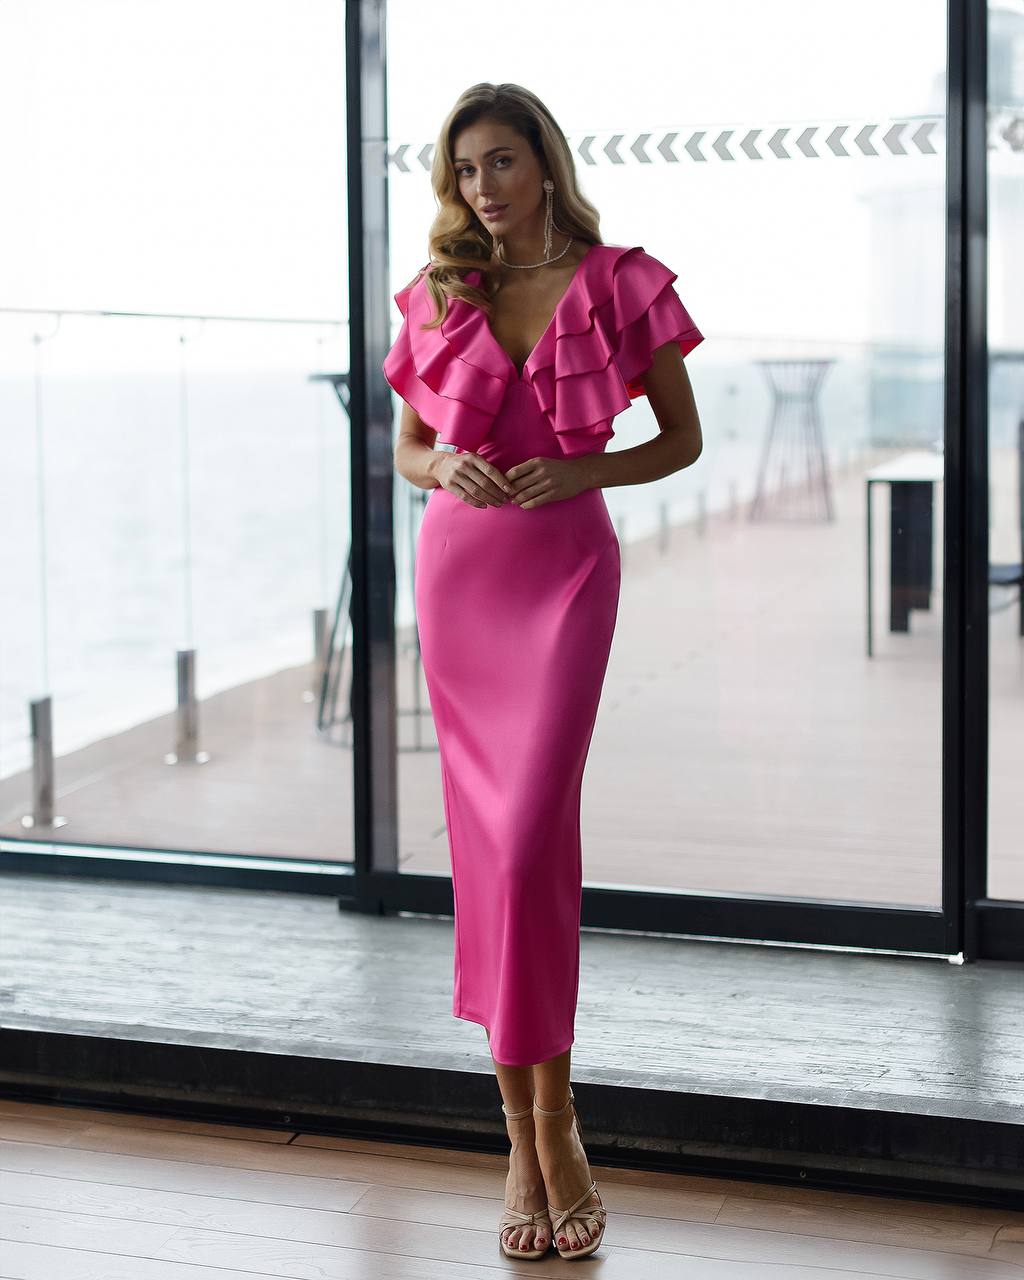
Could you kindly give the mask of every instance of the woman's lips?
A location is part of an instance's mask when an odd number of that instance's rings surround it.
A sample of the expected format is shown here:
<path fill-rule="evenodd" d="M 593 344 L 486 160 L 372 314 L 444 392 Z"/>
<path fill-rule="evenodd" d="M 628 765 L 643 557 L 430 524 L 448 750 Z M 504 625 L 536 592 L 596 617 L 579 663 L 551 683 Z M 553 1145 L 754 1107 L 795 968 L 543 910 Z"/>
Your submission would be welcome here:
<path fill-rule="evenodd" d="M 490 210 L 486 209 L 482 210 L 482 217 L 492 220 L 501 217 L 507 208 L 507 205 L 502 205 Z"/>

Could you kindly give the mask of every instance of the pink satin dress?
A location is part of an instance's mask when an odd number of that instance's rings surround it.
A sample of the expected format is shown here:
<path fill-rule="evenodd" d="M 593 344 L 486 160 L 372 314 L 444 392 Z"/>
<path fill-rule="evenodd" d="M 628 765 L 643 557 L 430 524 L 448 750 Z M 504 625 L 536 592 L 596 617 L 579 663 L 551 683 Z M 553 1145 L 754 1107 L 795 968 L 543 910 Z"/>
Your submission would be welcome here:
<path fill-rule="evenodd" d="M 580 814 L 583 777 L 615 626 L 620 588 L 620 546 L 600 488 L 524 510 L 516 502 L 476 509 L 441 487 L 430 491 L 417 539 L 414 590 L 423 668 L 437 736 L 455 902 L 453 1015 L 488 1027 L 492 1057 L 508 1066 L 534 1064 L 560 1055 L 573 1043 L 579 976 L 582 861 Z M 451 300 L 440 328 L 421 330 L 434 308 L 424 282 L 430 263 L 395 298 L 405 320 L 382 368 L 390 385 L 445 442 L 480 455 L 502 470 L 534 457 L 572 457 L 603 450 L 612 433 L 612 419 L 643 391 L 643 376 L 659 346 L 673 341 L 684 356 L 703 339 L 673 288 L 677 275 L 642 248 L 599 244 L 590 246 L 521 374 L 494 336 L 484 311 L 461 299 Z M 478 285 L 481 273 L 472 270 L 465 279 Z"/>

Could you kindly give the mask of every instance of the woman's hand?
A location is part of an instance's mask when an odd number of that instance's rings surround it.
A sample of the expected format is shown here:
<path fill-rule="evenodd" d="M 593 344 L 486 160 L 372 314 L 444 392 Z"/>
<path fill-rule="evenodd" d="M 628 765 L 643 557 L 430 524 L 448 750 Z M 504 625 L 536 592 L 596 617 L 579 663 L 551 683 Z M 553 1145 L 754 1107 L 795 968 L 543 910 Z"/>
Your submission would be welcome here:
<path fill-rule="evenodd" d="M 588 487 L 584 478 L 581 460 L 543 457 L 536 457 L 515 465 L 505 474 L 513 486 L 517 504 L 526 509 L 572 497 Z"/>
<path fill-rule="evenodd" d="M 433 473 L 440 485 L 454 494 L 468 505 L 476 507 L 500 506 L 513 498 L 514 490 L 500 469 L 473 452 L 455 453 L 447 451 L 438 451 Z"/>

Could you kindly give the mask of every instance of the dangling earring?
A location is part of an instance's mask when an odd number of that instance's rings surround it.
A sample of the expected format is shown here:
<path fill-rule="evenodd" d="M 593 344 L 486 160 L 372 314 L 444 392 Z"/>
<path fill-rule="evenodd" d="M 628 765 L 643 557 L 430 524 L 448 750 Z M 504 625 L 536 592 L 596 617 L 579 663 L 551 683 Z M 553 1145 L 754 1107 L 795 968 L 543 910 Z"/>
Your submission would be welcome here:
<path fill-rule="evenodd" d="M 554 184 L 552 179 L 545 178 L 542 185 L 546 193 L 546 208 L 544 238 L 544 256 L 545 260 L 550 258 L 552 242 L 553 212 L 553 200 Z"/>
<path fill-rule="evenodd" d="M 553 219 L 553 202 L 554 182 L 549 178 L 544 178 L 542 187 L 546 194 L 546 209 L 544 231 L 544 239 L 545 245 L 544 256 L 541 262 L 532 264 L 519 264 L 507 263 L 504 257 L 503 242 L 501 238 L 496 238 L 496 253 L 498 258 L 504 265 L 519 269 L 533 269 L 556 261 L 564 256 L 574 241 L 574 236 L 570 235 L 566 245 L 555 258 L 551 256 Z"/>

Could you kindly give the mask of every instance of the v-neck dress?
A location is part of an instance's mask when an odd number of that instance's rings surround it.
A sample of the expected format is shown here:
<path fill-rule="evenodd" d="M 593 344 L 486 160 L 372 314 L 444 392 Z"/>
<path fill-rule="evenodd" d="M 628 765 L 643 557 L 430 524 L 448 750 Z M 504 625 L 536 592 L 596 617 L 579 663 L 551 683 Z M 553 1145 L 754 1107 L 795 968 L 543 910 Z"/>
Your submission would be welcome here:
<path fill-rule="evenodd" d="M 527 1066 L 559 1055 L 572 1045 L 578 992 L 582 887 L 581 810 L 582 782 L 616 623 L 620 586 L 620 548 L 601 488 L 526 509 L 513 502 L 477 509 L 439 486 L 428 496 L 416 543 L 414 594 L 423 670 L 438 739 L 442 789 L 455 900 L 453 1015 L 488 1027 L 490 1053 L 499 1063 Z M 435 312 L 425 281 L 430 263 L 395 297 L 404 321 L 382 368 L 390 385 L 438 435 L 439 441 L 479 455 L 503 471 L 534 457 L 569 458 L 603 450 L 613 434 L 612 419 L 640 394 L 656 348 L 671 342 L 686 356 L 703 338 L 672 286 L 678 275 L 642 248 L 599 244 L 589 247 L 521 373 L 497 340 L 482 309 L 452 298 L 440 327 L 422 329 Z M 481 272 L 470 271 L 465 279 L 479 285 Z"/>

